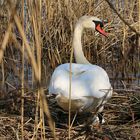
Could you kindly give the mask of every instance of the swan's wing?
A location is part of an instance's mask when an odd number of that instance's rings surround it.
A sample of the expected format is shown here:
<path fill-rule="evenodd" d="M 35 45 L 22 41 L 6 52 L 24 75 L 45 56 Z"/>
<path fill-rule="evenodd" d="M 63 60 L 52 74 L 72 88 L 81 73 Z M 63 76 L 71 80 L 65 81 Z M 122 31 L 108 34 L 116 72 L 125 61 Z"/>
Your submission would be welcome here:
<path fill-rule="evenodd" d="M 72 84 L 74 84 L 78 82 L 79 81 L 73 79 L 75 78 L 79 75 L 83 74 L 86 70 L 85 68 L 80 65 L 74 64 L 73 62 L 72 67 L 71 71 L 70 69 L 70 65 L 68 62 L 67 64 L 63 64 L 57 67 L 54 72 L 51 78 L 50 84 L 49 87 L 49 93 L 57 94 L 60 93 L 65 94 L 65 96 L 68 96 L 69 87 L 70 83 L 69 84 L 70 80 L 70 74 L 72 75 L 73 81 L 72 79 Z M 79 88 L 81 87 L 79 82 Z M 74 88 L 76 88 L 75 86 Z"/>

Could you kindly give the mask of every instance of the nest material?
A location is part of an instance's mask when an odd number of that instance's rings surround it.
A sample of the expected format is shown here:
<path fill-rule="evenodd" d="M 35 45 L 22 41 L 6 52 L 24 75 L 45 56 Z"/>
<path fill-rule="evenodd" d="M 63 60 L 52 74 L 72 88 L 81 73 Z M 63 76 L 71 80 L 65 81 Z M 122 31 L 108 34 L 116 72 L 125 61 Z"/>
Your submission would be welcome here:
<path fill-rule="evenodd" d="M 71 138 L 74 139 L 80 140 L 87 139 L 87 140 L 92 139 L 106 139 L 113 140 L 117 139 L 121 140 L 128 139 L 140 139 L 140 97 L 139 93 L 129 93 L 125 92 L 127 93 L 120 93 L 112 97 L 110 101 L 106 104 L 104 111 L 104 116 L 106 123 L 98 127 L 92 125 L 92 123 L 87 125 L 87 122 L 93 118 L 93 117 L 92 113 L 78 115 L 72 114 L 71 118 L 73 122 L 73 125 L 71 129 Z M 12 96 L 8 96 L 5 98 L 1 98 L 0 103 L 1 112 L 0 113 L 1 114 L 0 121 L 0 136 L 4 138 L 8 137 L 12 139 L 16 137 L 21 135 L 20 130 L 20 107 L 19 92 L 15 92 L 9 94 Z M 68 113 L 63 111 L 57 104 L 54 98 L 49 96 L 48 100 L 49 108 L 53 119 L 54 119 L 55 123 L 56 129 L 55 128 L 57 138 L 60 139 L 67 139 L 68 137 Z M 35 103 L 34 98 L 35 100 L 35 94 L 29 94 L 29 95 L 25 97 L 25 114 L 24 118 L 26 123 L 24 127 L 24 131 L 26 139 L 30 139 L 32 136 L 34 132 L 34 125 Z M 46 117 L 45 116 L 46 124 L 46 138 L 51 138 L 53 139 L 48 125 Z M 13 101 L 14 107 L 14 109 L 11 102 Z M 9 104 L 11 105 L 8 105 L 8 101 L 10 101 Z M 13 115 L 11 112 L 13 112 L 14 111 Z M 40 134 L 40 130 L 38 130 L 39 132 Z M 40 135 L 37 136 L 40 137 Z"/>
<path fill-rule="evenodd" d="M 121 93 L 123 94 L 119 94 L 116 96 L 112 97 L 112 98 L 108 104 L 106 106 L 105 115 L 108 116 L 108 120 L 110 120 L 109 123 L 112 124 L 124 124 L 130 121 L 134 121 L 140 119 L 140 97 L 139 93 Z M 110 116 L 112 117 L 109 117 Z"/>

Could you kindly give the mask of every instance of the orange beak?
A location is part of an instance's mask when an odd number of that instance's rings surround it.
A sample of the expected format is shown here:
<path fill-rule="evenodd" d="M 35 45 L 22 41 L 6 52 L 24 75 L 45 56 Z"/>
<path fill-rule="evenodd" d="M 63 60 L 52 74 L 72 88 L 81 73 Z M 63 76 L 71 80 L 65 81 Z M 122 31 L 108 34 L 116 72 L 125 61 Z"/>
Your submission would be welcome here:
<path fill-rule="evenodd" d="M 107 37 L 107 33 L 100 27 L 100 25 L 99 23 L 96 27 L 96 30 L 103 35 Z"/>

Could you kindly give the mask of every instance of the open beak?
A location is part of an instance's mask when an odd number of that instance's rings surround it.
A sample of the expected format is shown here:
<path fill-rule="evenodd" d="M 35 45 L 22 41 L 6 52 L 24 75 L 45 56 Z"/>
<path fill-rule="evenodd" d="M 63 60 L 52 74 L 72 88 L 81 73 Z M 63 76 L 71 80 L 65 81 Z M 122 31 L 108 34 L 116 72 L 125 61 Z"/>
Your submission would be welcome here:
<path fill-rule="evenodd" d="M 103 35 L 107 37 L 107 33 L 100 27 L 100 25 L 99 23 L 96 27 L 96 30 Z"/>

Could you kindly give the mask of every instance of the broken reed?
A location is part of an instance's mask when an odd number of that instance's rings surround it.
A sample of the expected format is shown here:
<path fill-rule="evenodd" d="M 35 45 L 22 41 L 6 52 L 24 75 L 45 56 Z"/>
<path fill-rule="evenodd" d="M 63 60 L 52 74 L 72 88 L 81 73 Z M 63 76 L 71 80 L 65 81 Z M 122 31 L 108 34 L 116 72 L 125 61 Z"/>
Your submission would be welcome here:
<path fill-rule="evenodd" d="M 121 81 L 116 79 L 119 78 L 129 79 L 127 82 L 131 82 L 136 81 L 138 85 L 139 79 L 136 77 L 139 73 L 140 50 L 138 46 L 138 36 L 127 27 L 110 8 L 105 1 L 82 0 L 84 1 L 58 0 L 59 1 L 53 0 L 47 1 L 43 0 L 35 1 L 24 1 L 24 4 L 15 0 L 12 4 L 12 9 L 11 11 L 7 4 L 11 5 L 10 1 L 4 1 L 1 6 L 0 10 L 0 43 L 1 47 L 0 52 L 0 58 L 1 64 L 0 71 L 2 74 L 0 78 L 2 82 L 1 86 L 4 90 L 8 91 L 12 89 L 15 89 L 22 84 L 22 90 L 24 86 L 30 90 L 37 87 L 36 86 L 38 82 L 39 88 L 36 100 L 36 111 L 35 126 L 33 138 L 38 136 L 38 127 L 41 127 L 41 137 L 45 138 L 44 116 L 43 112 L 47 105 L 45 101 L 41 99 L 44 97 L 44 92 L 41 86 L 47 87 L 52 72 L 56 66 L 62 63 L 70 62 L 70 56 L 73 32 L 75 22 L 83 15 L 94 15 L 102 19 L 108 18 L 110 22 L 105 28 L 109 34 L 108 38 L 101 37 L 99 34 L 88 31 L 84 32 L 83 39 L 84 52 L 87 58 L 91 63 L 99 65 L 106 69 L 112 79 L 112 83 L 114 87 L 120 86 L 120 83 L 123 87 L 124 85 Z M 139 29 L 139 18 L 138 20 L 139 13 L 138 0 L 128 1 L 123 1 L 119 0 L 113 3 L 115 8 L 128 23 L 137 30 Z M 20 18 L 22 14 L 21 7 L 24 9 L 24 22 Z M 53 130 L 54 124 L 50 121 L 51 130 L 55 133 L 55 130 Z M 20 67 L 22 63 L 24 73 L 21 77 L 21 71 Z M 50 119 L 48 109 L 44 111 L 48 114 L 48 119 Z M 15 80 L 10 80 L 9 75 L 13 76 Z M 21 59 L 21 54 L 23 54 L 25 58 Z M 25 48 L 26 49 L 22 49 L 22 43 Z M 40 115 L 37 114 L 40 109 Z M 22 128 L 23 126 L 23 119 L 22 121 Z M 136 80 L 133 80 L 134 76 Z M 22 117 L 24 115 L 22 111 Z M 23 103 L 22 107 L 24 107 Z"/>

